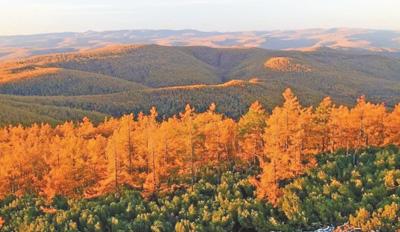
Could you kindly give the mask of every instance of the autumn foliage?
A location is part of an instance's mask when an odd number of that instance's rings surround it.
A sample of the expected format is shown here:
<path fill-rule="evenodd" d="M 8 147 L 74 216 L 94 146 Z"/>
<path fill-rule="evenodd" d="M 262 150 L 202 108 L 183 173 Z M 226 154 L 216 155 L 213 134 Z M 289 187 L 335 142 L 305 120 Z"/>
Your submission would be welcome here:
<path fill-rule="evenodd" d="M 260 176 L 252 180 L 257 187 L 258 196 L 269 200 L 272 204 L 276 204 L 281 196 L 281 183 L 302 174 L 315 165 L 314 154 L 336 150 L 340 148 L 351 149 L 392 144 L 400 145 L 400 105 L 396 106 L 392 111 L 388 111 L 383 104 L 375 104 L 367 102 L 364 97 L 360 97 L 356 105 L 352 108 L 334 105 L 329 98 L 325 98 L 317 108 L 301 106 L 297 99 L 288 88 L 283 94 L 284 104 L 275 108 L 269 116 L 258 102 L 254 103 L 246 114 L 237 122 L 216 112 L 216 107 L 213 103 L 206 112 L 198 113 L 189 106 L 177 116 L 161 121 L 157 120 L 157 112 L 154 107 L 148 115 L 126 115 L 118 119 L 111 118 L 96 126 L 86 118 L 79 124 L 67 122 L 54 128 L 46 124 L 39 125 L 35 124 L 29 127 L 11 126 L 0 129 L 0 196 L 12 194 L 21 195 L 28 193 L 40 194 L 49 198 L 59 195 L 75 198 L 94 197 L 108 193 L 119 193 L 124 188 L 128 187 L 140 190 L 145 197 L 152 197 L 182 187 L 192 186 L 199 177 L 200 170 L 213 169 L 219 173 L 234 168 L 245 168 L 255 164 L 260 164 L 263 171 Z"/>

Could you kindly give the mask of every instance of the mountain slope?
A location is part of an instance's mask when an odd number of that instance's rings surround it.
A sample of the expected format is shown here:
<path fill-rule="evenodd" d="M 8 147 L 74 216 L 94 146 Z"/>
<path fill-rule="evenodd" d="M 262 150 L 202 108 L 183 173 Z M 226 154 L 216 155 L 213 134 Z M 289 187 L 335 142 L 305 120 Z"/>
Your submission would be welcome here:
<path fill-rule="evenodd" d="M 69 96 L 78 95 L 82 95 L 105 94 L 124 91 L 128 90 L 145 89 L 146 87 L 140 84 L 113 77 L 100 74 L 74 70 L 64 69 L 58 69 L 57 72 L 46 74 L 32 78 L 23 78 L 25 79 L 10 82 L 0 85 L 0 94 L 27 95 L 51 96 L 60 95 Z"/>
<path fill-rule="evenodd" d="M 205 63 L 185 53 L 174 47 L 167 47 L 152 45 L 146 46 L 113 46 L 80 53 L 60 54 L 48 56 L 40 56 L 16 62 L 14 64 L 18 69 L 49 68 L 61 68 L 101 74 L 143 84 L 152 87 L 157 87 L 179 85 L 203 83 L 213 84 L 220 81 L 213 68 Z M 11 69 L 8 73 L 13 72 L 13 63 L 7 63 L 2 66 L 3 70 Z"/>
<path fill-rule="evenodd" d="M 217 103 L 219 111 L 237 119 L 253 101 L 260 100 L 268 110 L 280 102 L 280 94 L 287 87 L 293 88 L 305 105 L 316 105 L 324 96 L 330 96 L 338 104 L 352 105 L 360 95 L 366 95 L 371 102 L 384 102 L 389 108 L 400 102 L 400 59 L 395 56 L 363 51 L 345 51 L 329 49 L 321 49 L 309 52 L 293 51 L 275 51 L 258 48 L 241 49 L 198 47 L 167 47 L 155 45 L 114 46 L 77 53 L 70 53 L 35 57 L 15 62 L 8 62 L 0 65 L 0 93 L 6 94 L 15 100 L 29 104 L 38 104 L 48 107 L 54 106 L 99 112 L 109 115 L 119 116 L 124 113 L 147 111 L 153 106 L 157 106 L 161 117 L 176 114 L 184 109 L 185 105 L 189 103 L 201 111 L 206 109 L 213 102 Z"/>

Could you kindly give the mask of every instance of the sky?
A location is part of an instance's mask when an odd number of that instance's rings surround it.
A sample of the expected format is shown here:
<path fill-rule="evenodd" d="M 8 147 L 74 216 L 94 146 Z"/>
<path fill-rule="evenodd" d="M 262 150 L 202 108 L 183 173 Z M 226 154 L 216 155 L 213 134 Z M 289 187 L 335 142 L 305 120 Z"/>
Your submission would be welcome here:
<path fill-rule="evenodd" d="M 68 31 L 79 32 L 91 30 L 99 31 L 129 29 L 194 29 L 206 31 L 294 30 L 298 29 L 344 27 L 400 30 L 400 0 L 394 0 L 140 0 L 4 0 L 0 0 L 0 35 L 31 34 Z"/>

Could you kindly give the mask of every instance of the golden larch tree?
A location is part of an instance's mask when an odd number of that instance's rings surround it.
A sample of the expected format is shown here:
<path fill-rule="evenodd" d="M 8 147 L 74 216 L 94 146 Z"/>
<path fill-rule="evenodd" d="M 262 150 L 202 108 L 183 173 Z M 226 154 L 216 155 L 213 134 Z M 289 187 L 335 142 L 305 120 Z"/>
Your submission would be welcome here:
<path fill-rule="evenodd" d="M 312 157 L 307 152 L 308 144 L 306 144 L 309 134 L 308 125 L 311 124 L 312 117 L 310 108 L 305 109 L 301 107 L 299 102 L 290 89 L 288 89 L 283 93 L 284 101 L 283 106 L 275 108 L 267 121 L 264 137 L 265 146 L 265 150 L 268 160 L 262 164 L 263 171 L 258 186 L 258 196 L 261 198 L 267 197 L 272 204 L 276 204 L 281 194 L 280 188 L 280 182 L 285 179 L 292 178 L 302 173 L 314 163 Z"/>
<path fill-rule="evenodd" d="M 392 112 L 388 114 L 384 121 L 385 129 L 385 139 L 384 143 L 387 144 L 394 144 L 400 146 L 400 104 L 397 104 L 394 108 Z"/>
<path fill-rule="evenodd" d="M 247 113 L 241 117 L 238 123 L 238 136 L 241 158 L 247 162 L 255 164 L 257 158 L 264 158 L 264 144 L 263 135 L 266 124 L 267 114 L 261 105 L 257 100 L 250 107 Z"/>

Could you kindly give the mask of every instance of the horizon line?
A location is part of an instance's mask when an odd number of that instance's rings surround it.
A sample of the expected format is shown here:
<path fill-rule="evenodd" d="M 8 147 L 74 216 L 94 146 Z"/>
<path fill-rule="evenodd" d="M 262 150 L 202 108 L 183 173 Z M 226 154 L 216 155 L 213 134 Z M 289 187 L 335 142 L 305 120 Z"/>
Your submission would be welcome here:
<path fill-rule="evenodd" d="M 298 31 L 324 30 L 342 29 L 353 30 L 359 30 L 382 31 L 386 31 L 399 32 L 400 34 L 400 29 L 375 28 L 361 27 L 347 27 L 315 27 L 296 29 L 272 29 L 250 30 L 204 30 L 192 28 L 142 28 L 121 29 L 109 30 L 108 29 L 102 30 L 93 30 L 91 29 L 79 31 L 80 30 L 74 31 L 55 31 L 43 32 L 31 33 L 9 34 L 0 34 L 0 37 L 8 37 L 29 36 L 44 35 L 61 34 L 68 33 L 83 34 L 92 32 L 97 33 L 101 33 L 123 31 L 182 31 L 190 31 L 210 33 L 242 33 L 261 32 Z"/>

